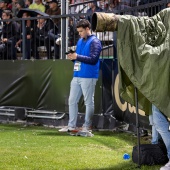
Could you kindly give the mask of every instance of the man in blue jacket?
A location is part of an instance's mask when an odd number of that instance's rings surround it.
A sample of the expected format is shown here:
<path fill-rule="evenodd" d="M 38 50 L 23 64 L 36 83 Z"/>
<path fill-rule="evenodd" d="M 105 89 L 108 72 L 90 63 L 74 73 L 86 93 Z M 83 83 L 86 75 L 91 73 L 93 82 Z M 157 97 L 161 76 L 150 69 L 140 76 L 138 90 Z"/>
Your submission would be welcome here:
<path fill-rule="evenodd" d="M 83 95 L 86 108 L 85 117 L 85 121 L 82 128 L 82 131 L 85 132 L 89 131 L 91 128 L 92 123 L 92 119 L 94 112 L 94 98 L 95 86 L 99 76 L 99 65 L 100 63 L 99 58 L 101 50 L 102 49 L 100 40 L 95 36 L 91 34 L 91 25 L 89 21 L 84 19 L 80 21 L 79 21 L 77 25 L 77 30 L 80 36 L 80 38 L 77 44 L 76 52 L 74 53 L 69 53 L 68 55 L 68 59 L 72 60 L 74 63 L 74 71 L 73 78 L 71 82 L 71 86 L 69 100 L 69 119 L 68 126 L 59 130 L 60 132 L 64 132 L 71 131 L 76 129 L 77 118 L 78 112 L 78 103 L 80 99 L 81 96 Z"/>

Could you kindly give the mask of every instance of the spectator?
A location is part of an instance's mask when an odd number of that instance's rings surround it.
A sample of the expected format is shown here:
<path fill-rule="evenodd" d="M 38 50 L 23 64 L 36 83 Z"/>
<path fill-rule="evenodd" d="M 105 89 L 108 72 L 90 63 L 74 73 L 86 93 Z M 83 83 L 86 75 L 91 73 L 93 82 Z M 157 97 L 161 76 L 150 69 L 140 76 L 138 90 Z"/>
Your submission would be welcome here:
<path fill-rule="evenodd" d="M 18 0 L 16 3 L 16 9 L 17 7 L 16 16 L 20 10 L 24 8 L 25 8 L 25 4 L 24 0 Z"/>
<path fill-rule="evenodd" d="M 33 2 L 33 0 L 25 0 L 25 7 L 28 8 L 29 8 L 29 7 Z"/>
<path fill-rule="evenodd" d="M 12 2 L 7 6 L 11 9 L 13 16 L 14 17 L 15 17 L 17 13 L 18 9 L 17 11 L 16 4 L 17 0 L 12 0 Z"/>
<path fill-rule="evenodd" d="M 108 0 L 102 0 L 100 1 L 99 2 L 99 6 L 98 4 L 99 8 L 100 8 L 104 11 L 108 11 Z"/>
<path fill-rule="evenodd" d="M 43 4 L 44 4 L 45 8 L 45 14 L 49 8 L 49 2 L 52 0 L 45 0 Z"/>
<path fill-rule="evenodd" d="M 95 12 L 104 12 L 101 8 L 97 6 L 97 2 L 92 2 L 94 3 L 89 3 L 89 7 L 90 7 L 87 11 L 88 16 L 87 14 L 86 19 L 90 22 L 92 22 L 92 14 Z M 104 35 L 101 31 L 100 33 L 95 33 L 98 38 L 103 42 L 107 44 L 110 43 L 108 44 L 112 43 L 113 38 L 113 34 L 109 32 L 105 32 L 105 33 Z M 100 2 L 104 3 L 104 1 L 102 1 Z"/>
<path fill-rule="evenodd" d="M 88 14 L 86 17 L 87 20 L 91 23 L 92 23 L 92 14 L 95 12 L 102 12 L 103 10 L 97 6 L 97 2 L 92 2 L 94 3 L 90 3 L 88 4 L 90 8 L 87 10 L 87 14 Z"/>
<path fill-rule="evenodd" d="M 169 8 L 170 6 L 170 2 L 168 3 L 167 4 L 167 8 Z"/>
<path fill-rule="evenodd" d="M 133 11 L 129 10 L 130 8 L 131 10 L 130 1 L 129 3 L 125 2 L 121 2 L 120 0 L 114 0 L 114 5 L 113 12 L 117 14 L 118 13 L 122 15 L 124 14 L 129 15 L 134 15 Z M 123 11 L 126 10 L 128 11 Z"/>
<path fill-rule="evenodd" d="M 7 59 L 10 60 L 15 60 L 16 58 L 16 49 L 15 47 L 17 34 L 19 33 L 19 27 L 18 23 L 17 23 L 14 21 L 4 21 L 4 24 L 2 30 L 2 37 L 1 42 L 4 43 L 5 47 L 3 54 L 2 52 L 1 55 L 5 60 Z M 2 18 L 3 20 L 7 20 L 12 18 L 12 14 L 10 10 L 4 10 L 2 13 Z"/>
<path fill-rule="evenodd" d="M 55 59 L 59 59 L 60 57 L 60 44 L 57 44 L 56 41 L 59 37 L 60 39 L 60 35 L 58 34 L 59 30 L 58 32 L 58 27 L 56 27 L 56 25 L 51 24 L 53 25 L 49 31 L 48 32 L 47 36 L 49 45 L 47 46 L 53 46 L 54 48 L 54 55 Z M 50 47 L 49 49 L 49 55 L 48 59 L 52 59 L 52 52 Z"/>
<path fill-rule="evenodd" d="M 61 15 L 61 10 L 59 6 L 58 8 L 58 1 L 56 0 L 50 0 L 49 2 L 48 0 L 49 8 L 46 12 L 48 15 L 52 16 Z M 52 19 L 58 28 L 60 25 L 60 18 L 54 18 Z"/>
<path fill-rule="evenodd" d="M 68 31 L 69 35 L 69 46 L 75 46 L 75 42 L 77 42 L 79 35 L 78 37 L 78 32 L 76 31 L 75 20 L 74 22 L 73 18 L 70 17 L 69 20 L 69 33 Z"/>
<path fill-rule="evenodd" d="M 60 18 L 52 18 L 52 20 L 55 24 L 55 27 L 48 31 L 50 32 L 48 32 L 49 44 L 50 46 L 54 46 L 54 53 L 55 59 L 59 59 L 60 57 L 59 58 L 60 50 L 59 51 L 60 46 L 54 42 L 57 40 L 55 39 L 59 38 L 59 35 L 61 31 L 61 23 Z M 58 15 L 61 15 L 61 10 L 58 6 L 58 1 L 54 0 L 51 0 L 47 3 L 49 3 L 49 9 L 45 12 L 49 15 L 54 17 Z M 50 55 L 49 53 L 49 58 L 52 58 L 51 50 L 49 51 Z"/>
<path fill-rule="evenodd" d="M 54 25 L 52 25 L 50 20 L 45 19 L 41 18 L 37 19 L 37 25 L 35 34 L 36 36 L 35 38 L 36 42 L 31 44 L 33 44 L 33 57 L 37 59 L 39 59 L 38 47 L 41 46 L 45 46 L 47 51 L 47 58 L 50 59 L 52 58 L 51 54 L 51 50 L 50 39 L 48 38 L 48 34 L 49 30 L 53 29 L 54 27 Z M 41 15 L 37 15 L 37 17 L 42 17 Z"/>
<path fill-rule="evenodd" d="M 42 3 L 42 0 L 35 0 L 35 2 L 31 4 L 28 8 L 30 9 L 34 9 L 38 10 L 42 12 L 45 12 L 45 7 Z"/>
<path fill-rule="evenodd" d="M 10 10 L 12 9 L 8 8 L 8 0 L 0 0 L 0 18 L 2 18 L 2 14 L 3 10 Z"/>
<path fill-rule="evenodd" d="M 30 18 L 30 14 L 27 12 L 23 13 L 22 19 L 23 18 L 28 18 L 28 21 L 27 19 L 26 22 L 26 38 L 25 36 L 26 42 L 26 49 L 27 47 L 26 54 L 26 58 L 24 59 L 30 59 L 31 53 L 31 47 L 32 33 L 33 29 L 32 27 L 31 20 L 29 18 Z M 19 39 L 16 44 L 15 47 L 19 47 L 20 46 L 22 50 L 22 37 L 23 39 L 22 34 L 22 27 L 21 29 L 21 34 L 19 34 Z"/>
<path fill-rule="evenodd" d="M 106 12 L 113 12 L 114 4 L 113 2 L 110 2 L 108 7 L 108 11 Z"/>

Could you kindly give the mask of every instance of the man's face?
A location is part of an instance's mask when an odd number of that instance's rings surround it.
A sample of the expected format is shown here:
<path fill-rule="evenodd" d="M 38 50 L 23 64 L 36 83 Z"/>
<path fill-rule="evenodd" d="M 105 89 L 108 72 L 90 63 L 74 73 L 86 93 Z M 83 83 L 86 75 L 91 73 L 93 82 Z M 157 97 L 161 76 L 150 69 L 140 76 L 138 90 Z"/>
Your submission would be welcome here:
<path fill-rule="evenodd" d="M 50 2 L 49 5 L 50 8 L 52 9 L 57 7 L 57 3 L 53 2 Z"/>
<path fill-rule="evenodd" d="M 41 24 L 43 24 L 45 21 L 45 19 L 41 18 L 36 20 L 38 21 L 37 22 Z M 43 17 L 41 15 L 37 15 L 37 17 Z"/>
<path fill-rule="evenodd" d="M 29 17 L 27 13 L 23 13 L 22 18 L 26 18 L 30 17 L 30 15 Z"/>
<path fill-rule="evenodd" d="M 80 27 L 78 28 L 77 29 L 77 30 L 81 38 L 87 38 L 89 32 L 89 28 L 88 27 L 86 28 Z"/>
<path fill-rule="evenodd" d="M 95 6 L 94 3 L 88 3 L 89 7 L 92 8 Z"/>
<path fill-rule="evenodd" d="M 16 8 L 18 9 L 22 8 L 21 7 L 19 3 L 16 3 Z"/>
<path fill-rule="evenodd" d="M 8 19 L 10 19 L 10 16 L 7 16 L 6 13 L 2 13 L 2 18 L 3 20 Z"/>
<path fill-rule="evenodd" d="M 6 5 L 6 3 L 4 2 L 0 2 L 0 9 L 3 9 Z"/>
<path fill-rule="evenodd" d="M 102 1 L 99 1 L 100 5 L 104 5 L 105 4 L 104 0 L 100 0 Z"/>

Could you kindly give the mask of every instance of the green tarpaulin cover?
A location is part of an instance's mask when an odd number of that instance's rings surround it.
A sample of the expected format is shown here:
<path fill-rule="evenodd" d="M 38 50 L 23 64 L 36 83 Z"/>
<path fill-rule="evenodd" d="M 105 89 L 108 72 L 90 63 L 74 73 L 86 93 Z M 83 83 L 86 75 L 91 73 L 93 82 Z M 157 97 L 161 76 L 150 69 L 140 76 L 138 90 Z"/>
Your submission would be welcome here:
<path fill-rule="evenodd" d="M 151 113 L 151 104 L 156 105 L 160 110 L 162 112 L 170 118 L 170 8 L 167 8 L 152 17 L 138 17 L 127 15 L 121 16 L 121 17 L 118 23 L 118 30 L 117 43 L 119 66 L 120 86 L 119 88 L 121 97 L 128 102 L 135 105 L 134 86 L 138 89 L 138 98 L 139 108 L 145 111 L 146 115 Z"/>

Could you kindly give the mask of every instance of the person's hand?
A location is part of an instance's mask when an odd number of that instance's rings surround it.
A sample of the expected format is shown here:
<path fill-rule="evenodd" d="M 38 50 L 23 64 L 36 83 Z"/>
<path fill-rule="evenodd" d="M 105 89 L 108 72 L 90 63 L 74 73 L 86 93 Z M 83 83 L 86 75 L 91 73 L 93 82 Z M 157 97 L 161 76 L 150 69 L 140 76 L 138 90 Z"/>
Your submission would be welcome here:
<path fill-rule="evenodd" d="M 37 26 L 40 30 L 42 27 L 42 23 L 38 22 L 37 25 Z"/>
<path fill-rule="evenodd" d="M 31 39 L 31 35 L 27 35 L 27 39 Z"/>
<path fill-rule="evenodd" d="M 7 38 L 3 38 L 2 41 L 3 42 L 7 42 L 9 40 Z"/>
<path fill-rule="evenodd" d="M 21 40 L 17 41 L 17 42 L 15 46 L 16 47 L 17 47 L 21 44 Z"/>
<path fill-rule="evenodd" d="M 69 53 L 68 55 L 68 59 L 72 60 L 76 60 L 77 58 L 77 53 Z"/>
<path fill-rule="evenodd" d="M 37 27 L 40 29 L 42 29 L 45 24 L 45 22 L 38 22 Z"/>

